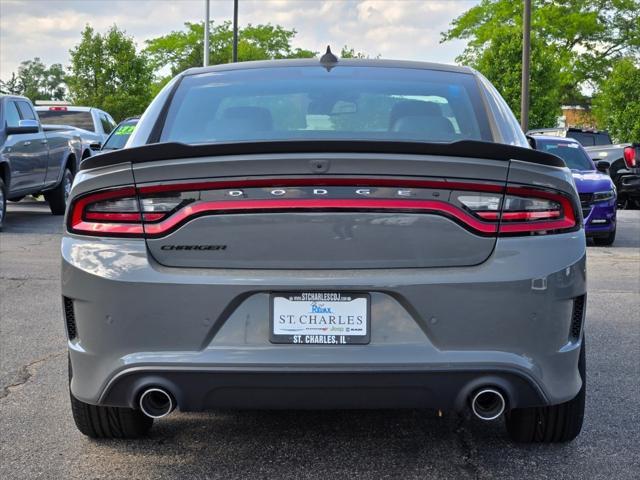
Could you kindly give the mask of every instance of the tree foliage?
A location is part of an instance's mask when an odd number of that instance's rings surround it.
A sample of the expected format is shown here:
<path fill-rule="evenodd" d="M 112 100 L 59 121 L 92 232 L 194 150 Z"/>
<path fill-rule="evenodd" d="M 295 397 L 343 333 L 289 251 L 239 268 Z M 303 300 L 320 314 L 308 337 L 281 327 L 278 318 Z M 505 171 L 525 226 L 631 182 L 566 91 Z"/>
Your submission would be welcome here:
<path fill-rule="evenodd" d="M 613 65 L 622 56 L 637 56 L 640 52 L 640 0 L 566 0 L 562 2 L 551 0 L 533 0 L 532 21 L 532 86 L 531 126 L 537 125 L 540 120 L 550 121 L 550 111 L 559 107 L 561 103 L 572 104 L 585 101 L 582 91 L 586 86 L 596 90 Z M 453 21 L 450 29 L 442 34 L 442 41 L 461 39 L 468 42 L 465 50 L 457 60 L 461 63 L 475 67 L 487 76 L 505 96 L 514 111 L 519 111 L 519 95 L 515 94 L 520 82 L 521 60 L 516 53 L 516 39 L 522 35 L 522 1 L 508 0 L 482 0 L 479 4 L 471 8 Z M 501 61 L 502 56 L 508 49 L 511 53 L 509 62 Z M 492 62 L 500 62 L 501 67 L 497 68 Z M 553 77 L 554 83 L 549 82 L 549 77 Z M 553 87 L 549 93 L 547 87 Z M 536 74 L 536 69 L 543 70 Z"/>
<path fill-rule="evenodd" d="M 72 102 L 77 104 L 94 106 L 109 112 L 118 121 L 130 115 L 141 114 L 151 100 L 151 86 L 153 79 L 153 69 L 148 59 L 144 54 L 137 52 L 133 39 L 114 25 L 104 34 L 97 33 L 88 24 L 81 34 L 81 42 L 70 51 L 70 64 L 67 82 Z"/>
<path fill-rule="evenodd" d="M 474 66 L 491 80 L 510 106 L 518 119 L 520 115 L 521 89 L 521 70 L 512 66 L 521 64 L 522 44 L 522 37 L 514 32 L 504 31 L 497 35 L 492 41 L 492 45 L 481 54 Z M 541 128 L 555 125 L 560 114 L 560 100 L 561 96 L 560 77 L 560 67 L 556 58 L 543 48 L 532 48 L 531 71 L 530 69 L 531 80 L 529 124 L 529 128 Z M 532 44 L 537 46 L 540 40 L 534 38 Z"/>
<path fill-rule="evenodd" d="M 632 58 L 624 58 L 616 61 L 610 75 L 602 82 L 593 102 L 593 110 L 597 119 L 601 124 L 606 125 L 613 137 L 619 141 L 626 142 L 640 142 L 640 66 L 634 62 Z"/>
<path fill-rule="evenodd" d="M 21 62 L 17 75 L 14 71 L 8 81 L 0 82 L 0 91 L 5 94 L 23 95 L 29 98 L 33 101 L 40 100 L 61 100 L 65 97 L 64 76 L 64 71 L 61 64 L 53 64 L 48 67 L 42 62 L 40 58 L 36 57 L 34 59 Z"/>
<path fill-rule="evenodd" d="M 154 67 L 158 69 L 168 66 L 172 76 L 188 68 L 202 66 L 204 47 L 204 22 L 198 23 L 186 22 L 184 30 L 175 31 L 163 36 L 148 40 L 146 51 L 152 61 Z M 293 58 L 306 58 L 315 56 L 315 52 L 299 48 L 294 48 L 291 43 L 296 34 L 296 30 L 288 30 L 278 25 L 268 24 L 254 25 L 250 24 L 243 28 L 239 29 L 238 56 L 238 61 Z M 232 62 L 232 54 L 233 32 L 231 22 L 226 21 L 220 24 L 210 23 L 210 45 L 209 60 L 212 65 Z"/>

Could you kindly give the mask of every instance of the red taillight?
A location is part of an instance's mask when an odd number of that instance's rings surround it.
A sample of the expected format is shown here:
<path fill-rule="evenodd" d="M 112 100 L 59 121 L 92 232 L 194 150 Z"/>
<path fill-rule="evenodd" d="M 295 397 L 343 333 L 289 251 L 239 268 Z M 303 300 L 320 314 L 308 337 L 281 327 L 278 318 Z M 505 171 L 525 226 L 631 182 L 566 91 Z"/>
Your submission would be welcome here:
<path fill-rule="evenodd" d="M 623 155 L 627 168 L 635 168 L 638 163 L 637 152 L 637 148 L 630 146 L 624 148 Z"/>
<path fill-rule="evenodd" d="M 50 109 L 48 110 L 53 111 L 67 111 L 67 107 L 61 106 L 53 106 L 48 108 Z"/>
<path fill-rule="evenodd" d="M 578 223 L 574 208 L 571 201 L 562 194 L 546 190 L 512 186 L 506 188 L 506 195 L 498 201 L 496 196 L 484 193 L 474 194 L 464 193 L 457 196 L 459 202 L 476 215 L 484 220 L 499 223 L 499 233 L 503 235 L 557 232 L 569 230 L 575 228 Z"/>
<path fill-rule="evenodd" d="M 328 178 L 316 179 L 289 179 L 210 182 L 145 186 L 138 189 L 132 186 L 90 193 L 73 201 L 69 215 L 68 226 L 71 232 L 85 235 L 141 237 L 145 234 L 149 237 L 162 237 L 197 217 L 204 215 L 294 211 L 376 211 L 443 215 L 478 235 L 491 236 L 567 231 L 578 226 L 576 211 L 571 200 L 559 192 L 512 186 L 505 188 L 496 184 L 413 180 Z M 329 194 L 331 187 L 337 188 Z"/>

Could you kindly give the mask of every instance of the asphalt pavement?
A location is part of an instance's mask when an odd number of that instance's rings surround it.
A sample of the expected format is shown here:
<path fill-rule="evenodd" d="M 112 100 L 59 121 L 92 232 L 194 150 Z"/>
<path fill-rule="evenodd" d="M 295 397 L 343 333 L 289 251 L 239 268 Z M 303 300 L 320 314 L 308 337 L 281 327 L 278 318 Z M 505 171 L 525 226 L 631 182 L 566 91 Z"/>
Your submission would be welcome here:
<path fill-rule="evenodd" d="M 572 444 L 519 446 L 510 442 L 500 421 L 485 423 L 466 415 L 446 414 L 440 418 L 432 411 L 313 411 L 175 413 L 155 423 L 149 438 L 135 441 L 94 441 L 77 432 L 70 413 L 67 385 L 66 342 L 62 319 L 59 281 L 61 218 L 50 216 L 47 205 L 31 200 L 9 205 L 6 227 L 0 236 L 0 479 L 185 479 L 216 478 L 225 479 L 274 478 L 280 479 L 381 478 L 407 479 L 534 478 L 637 479 L 640 475 L 640 264 L 640 211 L 620 211 L 617 241 L 612 248 L 588 247 L 589 284 L 587 317 L 588 367 L 586 419 L 582 434 Z"/>

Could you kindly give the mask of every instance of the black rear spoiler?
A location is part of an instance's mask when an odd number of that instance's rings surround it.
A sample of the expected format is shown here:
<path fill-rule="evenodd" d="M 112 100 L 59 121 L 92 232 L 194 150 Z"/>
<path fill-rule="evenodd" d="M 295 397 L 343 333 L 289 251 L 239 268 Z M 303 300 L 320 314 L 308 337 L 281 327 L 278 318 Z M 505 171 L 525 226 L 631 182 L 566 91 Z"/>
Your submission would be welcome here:
<path fill-rule="evenodd" d="M 393 141 L 309 140 L 271 141 L 224 143 L 189 145 L 175 142 L 150 144 L 138 147 L 128 148 L 88 158 L 81 163 L 80 170 L 84 170 L 129 162 L 135 164 L 163 160 L 215 156 L 261 154 L 330 153 L 368 153 L 434 155 L 501 160 L 504 161 L 515 160 L 556 167 L 566 167 L 564 161 L 555 155 L 531 149 L 490 142 L 467 140 L 450 143 L 433 143 Z"/>

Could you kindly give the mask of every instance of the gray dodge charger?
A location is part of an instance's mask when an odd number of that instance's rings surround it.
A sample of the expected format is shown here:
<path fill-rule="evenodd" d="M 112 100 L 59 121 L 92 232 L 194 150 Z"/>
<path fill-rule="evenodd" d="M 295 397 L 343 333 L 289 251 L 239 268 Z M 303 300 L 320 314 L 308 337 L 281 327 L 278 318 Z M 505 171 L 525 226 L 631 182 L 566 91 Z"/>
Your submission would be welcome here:
<path fill-rule="evenodd" d="M 328 54 L 321 59 L 240 63 L 188 70 L 174 78 L 148 107 L 125 149 L 84 160 L 72 189 L 62 243 L 62 293 L 69 352 L 70 393 L 73 416 L 80 431 L 90 437 L 129 438 L 147 434 L 154 420 L 173 412 L 212 409 L 321 409 L 420 408 L 468 412 L 484 420 L 504 419 L 509 437 L 519 442 L 565 442 L 577 437 L 582 425 L 585 399 L 585 239 L 579 200 L 570 172 L 558 157 L 531 149 L 509 107 L 485 78 L 472 69 L 437 64 L 373 60 L 340 60 Z"/>

